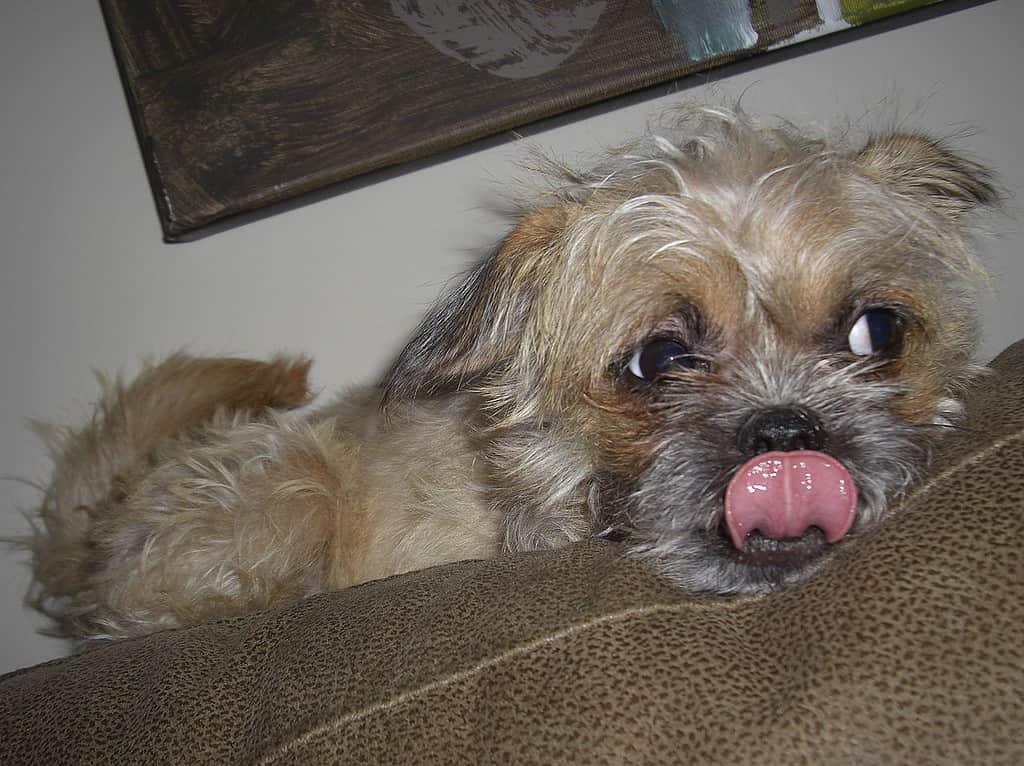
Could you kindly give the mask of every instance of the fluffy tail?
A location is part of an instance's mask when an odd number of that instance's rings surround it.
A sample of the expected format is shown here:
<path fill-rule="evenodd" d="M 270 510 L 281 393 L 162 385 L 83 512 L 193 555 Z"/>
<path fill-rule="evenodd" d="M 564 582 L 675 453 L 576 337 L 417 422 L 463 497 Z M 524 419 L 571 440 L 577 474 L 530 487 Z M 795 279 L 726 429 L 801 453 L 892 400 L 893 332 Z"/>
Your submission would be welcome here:
<path fill-rule="evenodd" d="M 231 358 L 206 358 L 177 354 L 156 365 L 149 364 L 128 384 L 98 374 L 102 395 L 89 422 L 78 428 L 34 422 L 33 427 L 49 448 L 54 465 L 53 475 L 33 521 L 33 535 L 23 543 L 31 552 L 34 581 L 26 602 L 55 621 L 55 635 L 72 636 L 79 617 L 75 605 L 91 603 L 93 599 L 83 598 L 83 588 L 95 561 L 90 529 L 125 494 L 132 476 L 144 469 L 160 445 L 195 430 L 217 416 L 298 407 L 312 399 L 307 378 L 311 362 L 304 358 L 276 358 L 268 362 Z"/>

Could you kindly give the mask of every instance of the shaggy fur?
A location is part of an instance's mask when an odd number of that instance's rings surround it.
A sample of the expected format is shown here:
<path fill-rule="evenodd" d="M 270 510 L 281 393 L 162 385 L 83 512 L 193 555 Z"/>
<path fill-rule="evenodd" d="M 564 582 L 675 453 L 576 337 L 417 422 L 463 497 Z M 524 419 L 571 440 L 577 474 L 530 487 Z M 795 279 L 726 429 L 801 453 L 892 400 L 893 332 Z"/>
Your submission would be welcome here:
<path fill-rule="evenodd" d="M 859 149 L 809 136 L 790 127 L 766 128 L 739 113 L 707 109 L 687 112 L 670 135 L 651 135 L 583 174 L 552 167 L 553 188 L 524 213 L 502 244 L 432 309 L 379 385 L 314 411 L 287 412 L 308 400 L 307 361 L 280 359 L 267 363 L 177 356 L 146 368 L 131 384 L 107 383 L 95 417 L 82 428 L 49 431 L 56 467 L 31 544 L 36 579 L 31 602 L 53 619 L 56 633 L 81 640 L 121 637 L 264 609 L 315 593 L 444 562 L 561 545 L 611 531 L 685 587 L 715 594 L 766 592 L 804 579 L 822 565 L 834 547 L 813 536 L 737 551 L 722 530 L 724 488 L 751 453 L 748 424 L 760 413 L 781 411 L 814 423 L 812 438 L 845 465 L 860 490 L 853 536 L 879 521 L 925 461 L 931 434 L 957 417 L 959 391 L 976 372 L 974 282 L 981 274 L 968 246 L 967 215 L 996 199 L 988 172 L 928 138 L 903 133 L 880 134 Z M 855 352 L 850 331 L 867 312 L 883 312 L 896 338 L 884 351 Z M 670 368 L 650 378 L 635 374 L 643 353 L 665 340 L 686 351 Z"/>

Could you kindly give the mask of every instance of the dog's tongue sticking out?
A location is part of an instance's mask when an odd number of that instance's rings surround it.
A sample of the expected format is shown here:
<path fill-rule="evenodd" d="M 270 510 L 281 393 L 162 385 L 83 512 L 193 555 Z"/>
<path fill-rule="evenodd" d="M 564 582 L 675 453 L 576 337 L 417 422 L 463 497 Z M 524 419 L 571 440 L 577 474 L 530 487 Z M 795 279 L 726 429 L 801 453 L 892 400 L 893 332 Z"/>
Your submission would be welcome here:
<path fill-rule="evenodd" d="M 811 527 L 819 528 L 829 543 L 836 542 L 846 535 L 853 523 L 857 502 L 857 489 L 846 468 L 833 457 L 817 451 L 792 451 L 788 452 L 769 452 L 756 456 L 741 467 L 728 486 L 725 499 L 725 520 L 730 538 L 737 549 L 743 550 L 748 533 L 757 530 L 762 536 L 776 540 L 801 538 Z"/>

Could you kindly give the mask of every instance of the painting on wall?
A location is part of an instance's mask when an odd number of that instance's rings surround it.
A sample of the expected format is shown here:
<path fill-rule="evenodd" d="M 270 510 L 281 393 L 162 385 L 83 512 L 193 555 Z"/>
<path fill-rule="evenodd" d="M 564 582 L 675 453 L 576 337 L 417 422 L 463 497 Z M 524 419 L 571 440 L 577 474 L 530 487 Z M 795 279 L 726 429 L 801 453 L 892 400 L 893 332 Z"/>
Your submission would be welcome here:
<path fill-rule="evenodd" d="M 101 0 L 167 241 L 192 238 L 312 193 L 334 189 L 341 182 L 424 157 L 589 104 L 705 70 L 735 60 L 863 24 L 939 0 L 279 0 L 273 3 L 248 0 Z"/>

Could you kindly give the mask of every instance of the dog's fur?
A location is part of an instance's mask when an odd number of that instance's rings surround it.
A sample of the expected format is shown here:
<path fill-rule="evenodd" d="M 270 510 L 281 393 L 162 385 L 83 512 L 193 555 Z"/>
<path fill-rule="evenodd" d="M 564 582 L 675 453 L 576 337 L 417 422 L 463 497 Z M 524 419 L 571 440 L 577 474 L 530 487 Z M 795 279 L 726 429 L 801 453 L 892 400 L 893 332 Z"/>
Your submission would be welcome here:
<path fill-rule="evenodd" d="M 929 138 L 903 133 L 881 133 L 857 150 L 785 127 L 766 128 L 738 112 L 704 108 L 681 117 L 675 138 L 650 135 L 585 174 L 564 171 L 551 191 L 525 212 L 498 248 L 432 309 L 379 385 L 318 410 L 287 412 L 309 399 L 305 359 L 264 362 L 177 356 L 147 368 L 129 385 L 109 381 L 91 424 L 49 432 L 56 466 L 31 544 L 36 580 L 31 598 L 64 636 L 82 639 L 121 637 L 253 611 L 323 591 L 445 562 L 562 545 L 612 531 L 686 588 L 717 594 L 768 591 L 804 579 L 828 558 L 829 544 L 759 558 L 736 550 L 721 531 L 725 485 L 751 454 L 739 435 L 754 414 L 782 407 L 811 413 L 831 454 L 845 465 L 860 491 L 854 534 L 876 523 L 925 462 L 930 436 L 956 418 L 960 391 L 976 372 L 974 284 L 980 275 L 966 233 L 968 213 L 997 199 L 988 172 Z M 866 310 L 886 311 L 902 337 L 887 353 L 854 354 L 846 342 L 852 326 Z M 638 351 L 659 338 L 685 346 L 685 363 L 647 381 L 632 373 Z"/>

